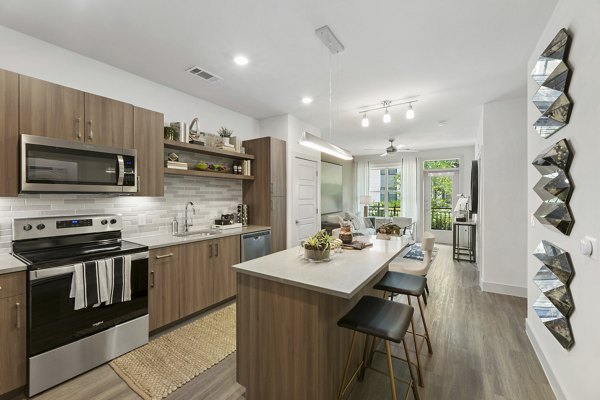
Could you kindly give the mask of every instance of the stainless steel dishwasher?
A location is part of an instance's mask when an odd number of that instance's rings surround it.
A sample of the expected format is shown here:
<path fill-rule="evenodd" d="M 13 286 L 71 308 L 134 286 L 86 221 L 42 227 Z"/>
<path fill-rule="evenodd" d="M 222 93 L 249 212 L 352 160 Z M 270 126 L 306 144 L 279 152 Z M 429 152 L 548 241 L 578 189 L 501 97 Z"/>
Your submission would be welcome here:
<path fill-rule="evenodd" d="M 265 230 L 241 235 L 241 261 L 244 262 L 270 254 L 271 254 L 271 230 Z"/>

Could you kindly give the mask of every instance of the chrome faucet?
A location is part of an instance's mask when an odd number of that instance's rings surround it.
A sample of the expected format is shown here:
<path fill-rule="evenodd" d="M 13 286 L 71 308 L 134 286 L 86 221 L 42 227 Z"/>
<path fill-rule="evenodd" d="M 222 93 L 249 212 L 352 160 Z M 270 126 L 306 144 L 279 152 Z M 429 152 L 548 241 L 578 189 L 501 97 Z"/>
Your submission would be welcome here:
<path fill-rule="evenodd" d="M 185 232 L 187 233 L 189 231 L 189 227 L 192 226 L 193 226 L 193 218 L 191 223 L 188 222 L 188 206 L 192 206 L 193 215 L 195 215 L 195 208 L 193 202 L 192 203 L 191 201 L 186 204 L 185 209 L 184 231 Z"/>

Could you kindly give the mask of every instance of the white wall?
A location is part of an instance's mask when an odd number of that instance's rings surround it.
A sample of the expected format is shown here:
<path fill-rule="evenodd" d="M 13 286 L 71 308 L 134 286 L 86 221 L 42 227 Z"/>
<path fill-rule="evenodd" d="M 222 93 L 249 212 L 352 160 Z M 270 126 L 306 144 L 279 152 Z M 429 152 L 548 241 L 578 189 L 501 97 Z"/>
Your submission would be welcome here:
<path fill-rule="evenodd" d="M 526 216 L 527 180 L 526 176 L 527 160 L 526 98 L 520 98 L 492 102 L 484 104 L 482 114 L 481 144 L 478 146 L 482 151 L 480 176 L 482 199 L 478 216 L 482 255 L 479 259 L 480 277 L 480 284 L 483 290 L 498 293 L 526 297 L 526 238 L 527 220 Z"/>
<path fill-rule="evenodd" d="M 568 94 L 574 104 L 570 124 L 548 139 L 543 139 L 535 133 L 531 127 L 540 114 L 530 101 L 527 105 L 528 133 L 528 162 L 545 149 L 563 138 L 567 138 L 574 152 L 574 157 L 570 173 L 574 188 L 570 204 L 576 222 L 570 236 L 557 233 L 538 223 L 528 229 L 527 279 L 528 283 L 528 314 L 527 323 L 528 333 L 541 359 L 558 399 L 588 400 L 600 399 L 600 386 L 598 382 L 600 353 L 600 319 L 598 315 L 598 288 L 600 284 L 600 262 L 592 260 L 578 253 L 579 241 L 586 235 L 600 237 L 600 214 L 598 207 L 600 192 L 598 168 L 598 160 L 600 152 L 600 136 L 598 132 L 598 95 L 600 88 L 598 73 L 600 67 L 599 26 L 600 3 L 596 1 L 580 0 L 560 0 L 529 61 L 527 74 L 528 98 L 532 98 L 537 86 L 528 74 L 538 56 L 561 28 L 567 28 L 573 38 L 568 62 L 573 72 Z M 569 351 L 563 349 L 541 322 L 533 310 L 532 305 L 540 293 L 532 280 L 541 263 L 530 254 L 542 239 L 547 240 L 570 253 L 575 273 L 571 286 L 575 309 L 570 319 L 575 341 L 574 347 Z M 542 201 L 531 189 L 541 176 L 533 167 L 528 166 L 528 211 L 532 214 Z"/>

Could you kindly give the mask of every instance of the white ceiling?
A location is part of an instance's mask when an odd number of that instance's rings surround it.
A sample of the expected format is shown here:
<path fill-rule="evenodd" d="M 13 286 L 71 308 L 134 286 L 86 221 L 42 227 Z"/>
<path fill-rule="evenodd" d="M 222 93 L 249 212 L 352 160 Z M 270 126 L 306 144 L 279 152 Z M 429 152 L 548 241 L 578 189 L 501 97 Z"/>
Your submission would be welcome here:
<path fill-rule="evenodd" d="M 259 119 L 287 113 L 323 129 L 325 139 L 329 137 L 329 52 L 313 33 L 316 28 L 328 24 L 347 49 L 331 59 L 333 83 L 333 141 L 357 154 L 367 154 L 366 148 L 385 148 L 391 136 L 397 143 L 420 149 L 456 146 L 474 143 L 482 103 L 525 94 L 526 62 L 555 5 L 557 0 L 437 0 L 433 1 L 379 0 L 265 0 L 245 1 L 223 0 L 55 0 L 5 0 L 0 3 L 0 24 Z M 370 114 L 371 127 L 361 129 L 358 109 L 388 99 L 399 99 L 420 95 L 420 101 L 414 105 L 417 118 L 408 122 L 404 117 L 406 107 L 391 108 L 392 123 L 384 126 L 381 111 Z M 190 65 L 198 65 L 224 78 L 218 84 L 208 84 L 183 71 Z M 232 62 L 233 56 L 242 53 L 250 59 L 250 64 L 242 68 Z M 299 101 L 305 94 L 314 97 L 316 101 L 307 107 Z M 439 120 L 448 121 L 444 127 L 437 126 Z"/>

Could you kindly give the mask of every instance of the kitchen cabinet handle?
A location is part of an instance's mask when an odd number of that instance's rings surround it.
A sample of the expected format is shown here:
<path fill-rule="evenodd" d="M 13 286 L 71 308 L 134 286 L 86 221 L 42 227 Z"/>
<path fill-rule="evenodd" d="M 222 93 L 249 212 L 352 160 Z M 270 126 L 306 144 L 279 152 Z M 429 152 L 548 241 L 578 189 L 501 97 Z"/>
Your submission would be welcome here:
<path fill-rule="evenodd" d="M 171 257 L 175 254 L 171 253 L 167 253 L 169 254 L 159 255 L 155 255 L 156 259 L 161 259 L 169 257 Z"/>
<path fill-rule="evenodd" d="M 215 245 L 215 257 L 218 257 L 219 253 L 219 246 L 217 242 Z"/>
<path fill-rule="evenodd" d="M 150 281 L 150 287 L 153 288 L 155 287 L 155 275 L 154 271 L 151 271 L 150 274 L 151 280 L 150 278 L 151 283 Z"/>
<path fill-rule="evenodd" d="M 271 210 L 274 210 L 275 206 L 274 208 L 274 201 L 275 200 L 271 199 Z"/>
<path fill-rule="evenodd" d="M 137 178 L 137 183 L 138 185 L 137 189 L 138 193 L 141 192 L 142 188 L 141 183 L 141 176 L 138 175 Z"/>
<path fill-rule="evenodd" d="M 16 322 L 16 328 L 19 329 L 21 328 L 21 318 L 20 303 L 16 302 L 15 305 L 17 315 Z"/>
<path fill-rule="evenodd" d="M 80 139 L 82 138 L 81 129 L 81 118 L 77 118 L 76 121 L 76 135 L 78 139 Z"/>
<path fill-rule="evenodd" d="M 212 258 L 213 254 L 213 246 L 211 243 L 209 246 L 209 258 Z"/>
<path fill-rule="evenodd" d="M 91 120 L 89 121 L 90 131 L 89 136 L 88 136 L 90 141 L 94 140 L 93 139 L 94 134 L 93 133 L 93 121 Z"/>
<path fill-rule="evenodd" d="M 271 194 L 275 193 L 274 192 L 274 182 L 271 182 Z"/>

